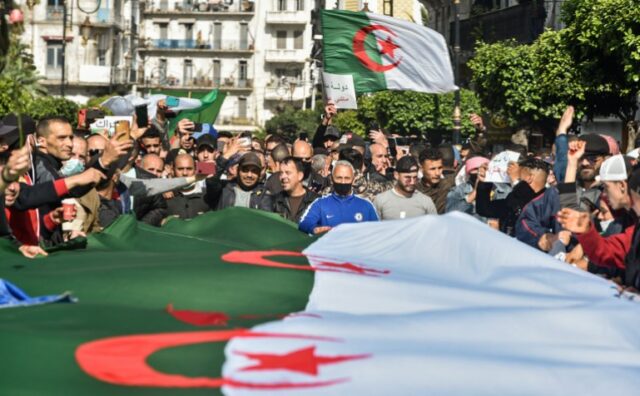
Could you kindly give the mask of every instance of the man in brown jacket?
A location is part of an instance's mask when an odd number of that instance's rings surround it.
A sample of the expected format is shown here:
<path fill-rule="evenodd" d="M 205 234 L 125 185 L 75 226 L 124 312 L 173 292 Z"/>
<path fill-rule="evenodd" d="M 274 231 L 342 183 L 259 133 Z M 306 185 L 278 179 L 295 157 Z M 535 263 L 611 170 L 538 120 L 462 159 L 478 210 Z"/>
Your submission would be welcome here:
<path fill-rule="evenodd" d="M 436 149 L 427 149 L 420 154 L 419 158 L 422 169 L 423 176 L 417 185 L 417 189 L 431 198 L 436 206 L 438 214 L 443 214 L 445 211 L 447 196 L 448 192 L 455 186 L 454 174 L 443 176 L 443 157 L 441 152 Z"/>

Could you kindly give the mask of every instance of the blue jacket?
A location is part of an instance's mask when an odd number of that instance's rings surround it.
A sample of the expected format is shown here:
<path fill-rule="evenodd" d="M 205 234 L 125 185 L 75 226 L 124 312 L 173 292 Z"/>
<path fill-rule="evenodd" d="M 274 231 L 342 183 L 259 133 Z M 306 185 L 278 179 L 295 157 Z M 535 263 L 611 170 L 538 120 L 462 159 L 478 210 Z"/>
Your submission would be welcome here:
<path fill-rule="evenodd" d="M 299 223 L 299 230 L 309 234 L 313 233 L 314 228 L 324 226 L 334 227 L 344 223 L 352 223 L 370 221 L 379 221 L 378 216 L 372 203 L 365 199 L 352 195 L 345 197 L 333 193 L 317 199 L 310 205 L 302 216 Z"/>
<path fill-rule="evenodd" d="M 541 236 L 545 233 L 555 233 L 560 231 L 560 227 L 556 220 L 555 214 L 560 210 L 560 198 L 558 189 L 554 187 L 546 190 L 544 194 L 538 196 L 526 205 L 516 222 L 515 229 L 517 239 L 537 249 L 538 249 L 538 242 Z"/>

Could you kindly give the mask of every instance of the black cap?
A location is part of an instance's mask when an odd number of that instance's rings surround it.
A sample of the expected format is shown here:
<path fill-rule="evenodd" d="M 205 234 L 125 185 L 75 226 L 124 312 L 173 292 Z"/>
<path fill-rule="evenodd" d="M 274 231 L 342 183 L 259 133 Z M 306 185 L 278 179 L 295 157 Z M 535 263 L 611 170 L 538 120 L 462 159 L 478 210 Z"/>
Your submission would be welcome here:
<path fill-rule="evenodd" d="M 353 146 L 366 147 L 366 143 L 364 139 L 360 136 L 356 134 L 352 133 L 348 139 L 346 144 L 350 144 L 353 148 Z"/>
<path fill-rule="evenodd" d="M 419 167 L 416 159 L 412 156 L 405 156 L 399 159 L 395 169 L 398 173 L 405 173 L 418 172 Z"/>
<path fill-rule="evenodd" d="M 590 156 L 605 156 L 610 154 L 609 146 L 605 138 L 597 134 L 587 134 L 579 136 L 579 140 L 586 141 L 585 155 Z"/>
<path fill-rule="evenodd" d="M 19 132 L 17 127 L 12 125 L 5 124 L 5 123 L 0 121 L 0 139 L 6 144 L 10 146 L 14 144 L 19 138 Z"/>
<path fill-rule="evenodd" d="M 22 126 L 23 132 L 25 136 L 36 132 L 36 122 L 30 117 L 26 115 L 22 115 L 21 118 L 22 122 Z M 5 124 L 10 125 L 18 127 L 18 117 L 14 114 L 7 114 L 1 121 Z"/>
<path fill-rule="evenodd" d="M 258 168 L 262 169 L 262 163 L 258 155 L 252 152 L 247 152 L 247 153 L 243 155 L 239 162 L 239 167 L 249 166 L 249 165 L 258 167 Z"/>
<path fill-rule="evenodd" d="M 204 134 L 197 139 L 197 147 L 198 151 L 202 146 L 208 146 L 215 150 L 217 147 L 217 142 L 215 138 L 210 134 Z"/>
<path fill-rule="evenodd" d="M 324 140 L 331 139 L 336 140 L 340 138 L 340 133 L 338 129 L 334 126 L 333 125 L 329 125 L 326 129 L 324 136 Z"/>

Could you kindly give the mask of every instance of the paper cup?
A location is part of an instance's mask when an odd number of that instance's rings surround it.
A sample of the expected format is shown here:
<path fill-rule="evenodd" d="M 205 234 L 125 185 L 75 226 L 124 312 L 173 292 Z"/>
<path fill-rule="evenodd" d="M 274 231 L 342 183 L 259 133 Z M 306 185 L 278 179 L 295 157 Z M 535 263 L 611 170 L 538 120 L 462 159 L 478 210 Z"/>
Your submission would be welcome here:
<path fill-rule="evenodd" d="M 66 199 L 62 201 L 63 213 L 63 221 L 68 222 L 74 220 L 75 216 L 75 206 L 76 208 L 75 200 L 71 199 Z"/>

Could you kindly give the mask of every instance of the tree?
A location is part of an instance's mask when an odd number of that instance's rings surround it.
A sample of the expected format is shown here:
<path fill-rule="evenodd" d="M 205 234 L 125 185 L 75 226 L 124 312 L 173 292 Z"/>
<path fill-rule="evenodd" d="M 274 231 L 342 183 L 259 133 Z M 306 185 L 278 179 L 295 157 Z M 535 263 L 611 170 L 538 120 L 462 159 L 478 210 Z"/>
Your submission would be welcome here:
<path fill-rule="evenodd" d="M 265 129 L 268 134 L 278 133 L 291 139 L 295 139 L 299 133 L 306 133 L 310 136 L 312 136 L 316 129 L 320 121 L 320 111 L 311 109 L 303 110 L 298 110 L 288 105 L 282 112 L 273 117 L 265 123 Z"/>
<path fill-rule="evenodd" d="M 638 109 L 638 95 L 640 91 L 640 5 L 637 0 L 567 0 L 563 6 L 562 15 L 563 21 L 566 25 L 566 47 L 574 61 L 577 71 L 586 87 L 584 110 L 590 119 L 597 115 L 616 116 L 635 133 L 638 127 L 633 122 Z M 623 141 L 627 134 L 623 132 Z"/>
<path fill-rule="evenodd" d="M 454 93 L 438 95 L 408 91 L 381 91 L 368 95 L 363 95 L 358 100 L 358 110 L 346 111 L 341 111 L 335 121 L 336 127 L 342 131 L 350 131 L 364 136 L 372 122 L 377 122 L 386 132 L 404 135 L 415 135 L 422 136 L 423 134 L 448 132 L 453 129 Z M 468 116 L 471 113 L 479 113 L 481 109 L 479 100 L 473 92 L 468 90 L 461 90 L 461 106 L 463 110 L 462 124 L 464 133 L 471 134 L 474 130 Z"/>
<path fill-rule="evenodd" d="M 476 49 L 476 55 L 468 64 L 473 73 L 472 81 L 484 107 L 494 114 L 506 120 L 510 126 L 540 126 L 560 116 L 569 103 L 581 109 L 584 101 L 585 89 L 567 50 L 563 32 L 547 31 L 531 45 L 522 45 L 512 41 L 499 42 L 491 44 L 479 43 Z"/>
<path fill-rule="evenodd" d="M 62 116 L 70 121 L 73 127 L 77 127 L 77 114 L 80 107 L 74 102 L 65 98 L 58 97 L 44 96 L 36 99 L 27 107 L 27 114 L 36 120 L 52 116 Z"/>

